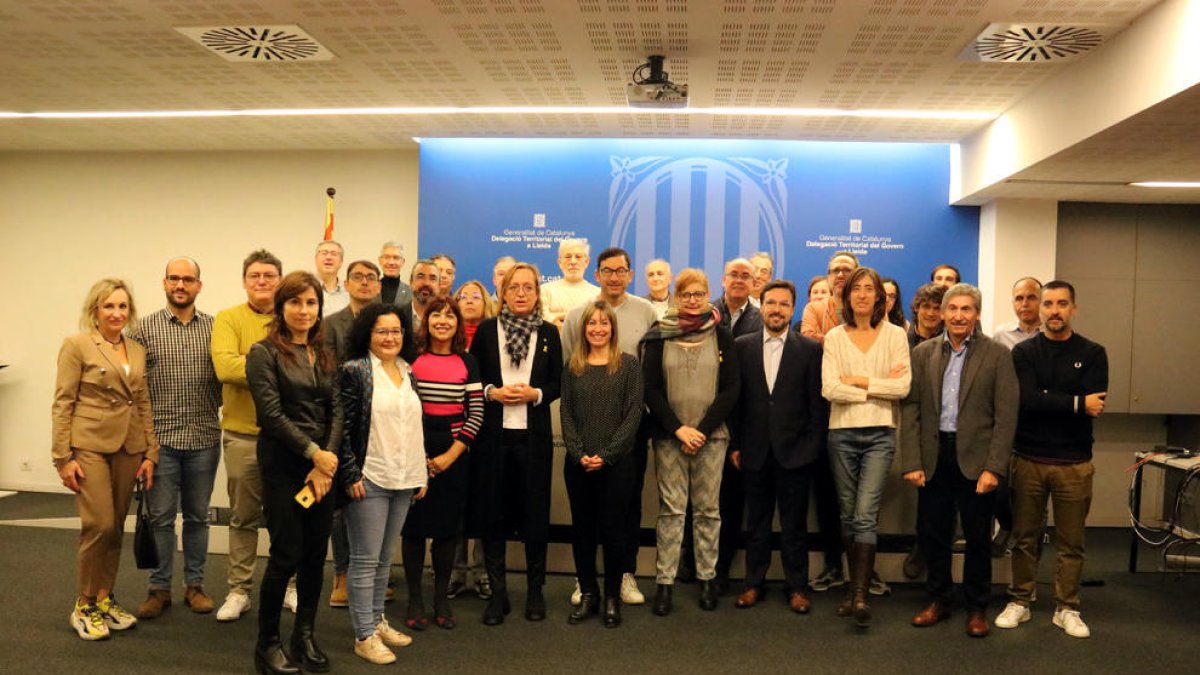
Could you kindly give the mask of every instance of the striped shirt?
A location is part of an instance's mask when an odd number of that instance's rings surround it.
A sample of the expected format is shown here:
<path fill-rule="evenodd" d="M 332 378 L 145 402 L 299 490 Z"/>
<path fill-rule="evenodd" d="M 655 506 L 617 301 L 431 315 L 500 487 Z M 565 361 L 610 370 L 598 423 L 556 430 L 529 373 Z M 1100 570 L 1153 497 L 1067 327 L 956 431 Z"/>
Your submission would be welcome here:
<path fill-rule="evenodd" d="M 185 325 L 169 310 L 163 309 L 143 319 L 131 336 L 146 348 L 147 383 L 149 387 L 155 432 L 161 444 L 179 450 L 207 449 L 217 446 L 220 441 L 218 410 L 221 404 L 221 387 L 214 370 L 210 349 L 214 318 L 210 315 L 196 311 L 192 320 Z"/>
<path fill-rule="evenodd" d="M 456 354 L 444 355 L 424 353 L 413 362 L 412 370 L 425 415 L 456 418 L 450 426 L 454 439 L 470 446 L 481 428 L 484 412 L 480 374 L 474 357 L 469 354 Z"/>

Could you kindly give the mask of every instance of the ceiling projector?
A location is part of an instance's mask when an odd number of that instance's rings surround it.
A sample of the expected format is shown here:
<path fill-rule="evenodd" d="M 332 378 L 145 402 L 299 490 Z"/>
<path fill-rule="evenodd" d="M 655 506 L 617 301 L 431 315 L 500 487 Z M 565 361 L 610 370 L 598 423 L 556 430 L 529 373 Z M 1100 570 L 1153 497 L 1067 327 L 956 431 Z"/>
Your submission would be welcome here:
<path fill-rule="evenodd" d="M 638 67 L 632 74 L 632 82 L 627 83 L 626 88 L 627 103 L 630 107 L 637 108 L 672 109 L 686 108 L 688 104 L 688 89 L 686 84 L 677 84 L 670 81 L 667 73 L 663 71 L 664 56 L 656 55 L 648 57 L 648 62 Z"/>

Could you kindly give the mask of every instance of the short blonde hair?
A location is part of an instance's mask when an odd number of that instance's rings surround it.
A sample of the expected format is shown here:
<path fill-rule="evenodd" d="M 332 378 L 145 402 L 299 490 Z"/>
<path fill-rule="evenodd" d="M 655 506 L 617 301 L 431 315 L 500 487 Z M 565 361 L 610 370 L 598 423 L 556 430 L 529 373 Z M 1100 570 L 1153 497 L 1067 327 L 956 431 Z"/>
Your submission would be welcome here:
<path fill-rule="evenodd" d="M 124 290 L 129 298 L 129 314 L 126 329 L 130 331 L 136 328 L 138 319 L 131 287 L 126 281 L 118 278 L 103 278 L 93 284 L 84 301 L 79 326 L 84 332 L 99 331 L 97 316 L 99 305 L 114 292 L 118 290 Z"/>
<path fill-rule="evenodd" d="M 477 288 L 482 297 L 483 313 L 480 320 L 495 317 L 497 313 L 497 309 L 496 304 L 493 300 L 491 295 L 480 281 L 476 280 L 468 280 L 458 287 L 453 296 L 456 301 L 461 293 L 469 286 L 473 286 Z"/>
<path fill-rule="evenodd" d="M 675 277 L 674 286 L 674 292 L 677 298 L 684 289 L 693 284 L 701 284 L 707 292 L 711 292 L 707 275 L 703 270 L 696 268 L 685 268 Z"/>
<path fill-rule="evenodd" d="M 508 288 L 515 273 L 521 270 L 528 270 L 533 274 L 535 290 L 537 297 L 532 314 L 539 315 L 542 313 L 542 300 L 540 292 L 540 283 L 541 275 L 536 265 L 526 262 L 517 262 L 507 271 L 502 279 L 500 286 L 499 304 L 497 311 L 503 310 L 507 303 L 506 295 Z"/>

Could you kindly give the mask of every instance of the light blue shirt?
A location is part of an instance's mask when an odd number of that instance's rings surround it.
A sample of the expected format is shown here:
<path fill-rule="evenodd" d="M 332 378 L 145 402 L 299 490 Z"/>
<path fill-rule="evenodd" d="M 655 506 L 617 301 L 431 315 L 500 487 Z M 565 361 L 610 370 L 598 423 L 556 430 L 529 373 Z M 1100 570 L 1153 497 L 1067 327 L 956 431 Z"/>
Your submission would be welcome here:
<path fill-rule="evenodd" d="M 944 336 L 942 349 L 949 352 L 949 361 L 943 375 L 942 386 L 941 409 L 939 420 L 939 431 L 954 434 L 957 430 L 957 421 L 962 371 L 970 341 L 970 336 L 965 340 L 960 349 L 955 350 L 949 338 Z"/>

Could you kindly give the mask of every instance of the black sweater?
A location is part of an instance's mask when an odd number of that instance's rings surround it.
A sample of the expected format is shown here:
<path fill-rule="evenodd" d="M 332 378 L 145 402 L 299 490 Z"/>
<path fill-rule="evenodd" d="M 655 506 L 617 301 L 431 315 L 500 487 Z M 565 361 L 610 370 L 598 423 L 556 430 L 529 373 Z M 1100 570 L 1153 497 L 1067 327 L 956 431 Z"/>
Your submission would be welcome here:
<path fill-rule="evenodd" d="M 1020 387 L 1020 409 L 1014 447 L 1015 454 L 1032 460 L 1060 464 L 1084 462 L 1091 459 L 1093 442 L 1092 419 L 1086 412 L 1084 400 L 1087 395 L 1108 390 L 1108 365 L 1106 351 L 1102 346 L 1075 333 L 1066 341 L 1053 341 L 1040 334 L 1017 345 L 1011 352 Z"/>

